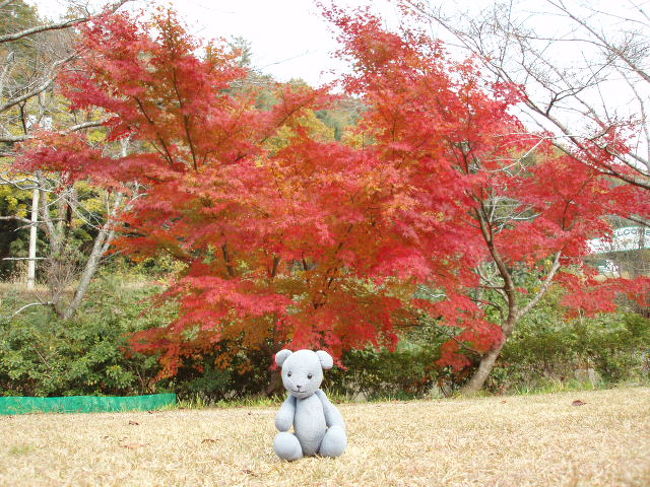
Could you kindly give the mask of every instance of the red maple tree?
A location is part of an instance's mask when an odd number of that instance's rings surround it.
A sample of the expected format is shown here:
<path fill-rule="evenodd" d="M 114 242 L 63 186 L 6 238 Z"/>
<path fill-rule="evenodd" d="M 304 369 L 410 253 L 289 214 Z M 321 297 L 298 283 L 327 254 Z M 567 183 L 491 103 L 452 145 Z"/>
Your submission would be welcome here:
<path fill-rule="evenodd" d="M 472 63 L 452 63 L 440 44 L 417 32 L 392 33 L 383 29 L 379 20 L 368 13 L 332 9 L 324 13 L 341 30 L 342 56 L 351 60 L 355 71 L 342 81 L 348 94 L 361 97 L 367 108 L 349 144 L 322 139 L 301 122 L 306 112 L 326 106 L 331 100 L 325 89 L 280 85 L 274 87 L 277 103 L 268 111 L 257 106 L 259 92 L 246 84 L 246 74 L 223 44 L 200 45 L 185 32 L 171 12 L 161 12 L 148 24 L 120 14 L 103 18 L 83 30 L 84 57 L 60 82 L 75 109 L 103 109 L 108 115 L 109 141 L 129 137 L 140 150 L 123 158 L 108 158 L 80 136 L 53 136 L 48 145 L 26 148 L 21 161 L 27 167 L 66 172 L 70 178 L 87 178 L 120 191 L 128 191 L 135 181 L 145 192 L 122 217 L 122 237 L 116 244 L 135 258 L 169 255 L 185 264 L 164 296 L 179 300 L 180 317 L 168 326 L 139 333 L 132 342 L 139 351 L 161 351 L 166 375 L 173 375 L 184 359 L 218 349 L 222 365 L 243 349 L 275 350 L 287 341 L 296 347 L 324 347 L 339 357 L 346 349 L 375 345 L 395 346 L 398 327 L 425 312 L 460 330 L 443 348 L 442 365 L 467 366 L 462 344 L 485 354 L 470 388 L 480 387 L 519 318 L 539 301 L 553 281 L 575 290 L 576 282 L 598 284 L 581 266 L 587 239 L 610 230 L 601 217 L 612 212 L 639 211 L 627 187 L 615 187 L 585 166 L 578 167 L 539 143 L 531 152 L 531 136 L 509 110 L 518 100 L 517 86 L 485 85 Z M 540 274 L 541 288 L 530 296 L 520 291 L 512 275 L 517 272 Z M 598 309 L 609 308 L 623 281 L 607 283 L 608 292 L 597 294 Z M 291 128 L 291 137 L 279 148 L 270 142 L 284 126 Z M 501 322 L 488 320 L 488 307 L 501 309 Z M 483 289 L 498 293 L 500 304 L 484 297 Z M 584 305 L 574 292 L 566 301 L 574 307 Z M 435 298 L 422 298 L 422 289 L 437 290 Z"/>
<path fill-rule="evenodd" d="M 398 160 L 399 174 L 410 192 L 409 205 L 396 215 L 401 224 L 410 223 L 425 254 L 453 265 L 444 273 L 436 272 L 430 284 L 443 290 L 445 299 L 415 302 L 447 324 L 459 326 L 464 331 L 444 345 L 441 363 L 460 368 L 470 364 L 462 345 L 469 344 L 482 355 L 477 370 L 464 389 L 470 393 L 481 388 L 517 322 L 541 300 L 552 284 L 566 287 L 566 309 L 593 313 L 616 310 L 615 297 L 621 293 L 647 304 L 649 279 L 597 279 L 595 271 L 584 266 L 583 260 L 589 251 L 587 240 L 612 231 L 604 217 L 615 214 L 621 216 L 648 214 L 650 208 L 640 187 L 615 185 L 596 168 L 578 164 L 571 154 L 561 154 L 545 139 L 529 132 L 510 110 L 521 98 L 520 87 L 506 84 L 487 84 L 471 62 L 457 64 L 447 60 L 442 45 L 416 31 L 397 34 L 383 30 L 379 20 L 367 14 L 352 15 L 335 8 L 326 14 L 342 30 L 343 56 L 352 60 L 356 72 L 344 81 L 349 92 L 364 97 L 370 107 L 360 127 L 376 141 L 372 149 L 381 153 L 390 164 Z M 538 279 L 537 289 L 532 293 L 518 285 L 516 276 L 521 274 Z M 594 149 L 589 155 L 601 165 L 613 161 L 612 152 Z M 620 152 L 626 150 L 624 136 L 610 132 L 609 146 Z M 489 321 L 489 310 L 497 310 L 500 321 Z"/>
<path fill-rule="evenodd" d="M 76 68 L 60 80 L 75 109 L 102 108 L 108 115 L 109 140 L 129 137 L 141 150 L 123 158 L 108 158 L 77 136 L 52 136 L 48 143 L 26 150 L 22 162 L 28 167 L 66 172 L 70 178 L 87 178 L 125 192 L 133 180 L 146 192 L 122 217 L 122 235 L 116 244 L 136 259 L 168 254 L 186 265 L 164 296 L 179 299 L 180 318 L 163 329 L 148 330 L 135 337 L 133 346 L 142 351 L 162 351 L 166 374 L 174 374 L 183 358 L 214 350 L 221 342 L 229 345 L 219 357 L 224 365 L 242 349 L 268 348 L 270 357 L 280 343 L 290 341 L 299 348 L 322 345 L 339 356 L 345 349 L 373 344 L 393 345 L 397 338 L 393 329 L 406 295 L 393 275 L 398 267 L 404 276 L 421 272 L 408 253 L 397 252 L 393 259 L 386 259 L 383 250 L 404 238 L 377 204 L 389 192 L 380 185 L 384 170 L 367 153 L 339 143 L 321 140 L 301 124 L 301 116 L 329 101 L 324 91 L 305 87 L 276 85 L 274 95 L 278 102 L 268 111 L 255 106 L 259 93 L 246 85 L 246 73 L 223 45 L 199 46 L 181 27 L 171 12 L 162 12 L 148 25 L 120 15 L 100 19 L 83 31 L 84 56 Z M 279 149 L 269 143 L 282 127 L 292 128 L 291 139 Z"/>

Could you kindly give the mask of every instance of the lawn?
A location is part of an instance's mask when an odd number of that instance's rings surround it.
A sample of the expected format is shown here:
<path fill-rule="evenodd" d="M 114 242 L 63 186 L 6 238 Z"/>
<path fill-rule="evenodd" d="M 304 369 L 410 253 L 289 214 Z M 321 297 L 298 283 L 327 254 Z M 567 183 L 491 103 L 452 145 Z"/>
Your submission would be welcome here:
<path fill-rule="evenodd" d="M 650 486 L 650 387 L 596 391 L 454 400 L 344 404 L 340 408 L 348 423 L 350 444 L 345 454 L 338 459 L 307 458 L 290 464 L 277 459 L 272 449 L 275 408 L 245 408 L 64 415 L 43 414 L 0 417 L 0 486 L 85 485 L 119 486 L 365 486 Z"/>

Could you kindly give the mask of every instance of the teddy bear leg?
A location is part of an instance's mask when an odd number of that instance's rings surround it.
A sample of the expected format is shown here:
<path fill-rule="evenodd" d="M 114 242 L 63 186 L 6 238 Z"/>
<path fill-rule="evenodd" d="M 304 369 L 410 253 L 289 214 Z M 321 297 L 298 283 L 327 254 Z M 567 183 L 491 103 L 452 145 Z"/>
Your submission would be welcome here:
<path fill-rule="evenodd" d="M 341 426 L 336 425 L 329 427 L 321 443 L 319 451 L 319 455 L 323 456 L 334 457 L 340 456 L 344 451 L 347 445 L 347 439 L 345 431 Z"/>
<path fill-rule="evenodd" d="M 296 460 L 303 457 L 303 451 L 298 439 L 294 434 L 286 432 L 281 432 L 276 435 L 274 442 L 274 448 L 277 455 L 281 458 L 288 461 Z"/>

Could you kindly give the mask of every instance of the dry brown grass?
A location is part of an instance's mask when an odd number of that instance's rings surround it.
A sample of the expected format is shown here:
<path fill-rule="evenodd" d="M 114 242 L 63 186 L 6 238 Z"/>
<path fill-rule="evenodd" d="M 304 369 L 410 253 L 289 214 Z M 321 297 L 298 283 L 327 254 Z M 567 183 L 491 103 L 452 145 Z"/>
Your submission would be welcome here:
<path fill-rule="evenodd" d="M 0 486 L 98 485 L 115 486 L 375 486 L 650 486 L 650 388 L 629 388 L 604 391 L 478 399 L 354 404 L 340 406 L 349 426 L 350 446 L 340 459 L 309 458 L 289 464 L 277 460 L 272 449 L 274 408 L 254 408 L 178 410 L 149 413 L 117 413 L 74 415 L 37 415 L 0 417 Z M 576 398 L 587 403 L 581 406 L 571 406 Z"/>

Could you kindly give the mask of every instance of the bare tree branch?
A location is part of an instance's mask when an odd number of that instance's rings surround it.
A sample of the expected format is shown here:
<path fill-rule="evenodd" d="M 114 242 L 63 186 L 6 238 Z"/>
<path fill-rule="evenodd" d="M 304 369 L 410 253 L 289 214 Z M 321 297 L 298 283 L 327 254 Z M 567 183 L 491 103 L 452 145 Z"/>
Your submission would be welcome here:
<path fill-rule="evenodd" d="M 44 32 L 58 30 L 66 29 L 82 23 L 86 22 L 92 18 L 92 16 L 82 16 L 77 18 L 33 27 L 16 32 L 0 36 L 0 43 L 4 43 L 18 40 L 25 37 Z M 102 14 L 113 13 L 130 0 L 119 0 L 109 5 L 103 10 Z M 9 2 L 4 3 L 8 4 Z"/>
<path fill-rule="evenodd" d="M 31 307 L 36 306 L 52 306 L 55 304 L 52 302 L 48 301 L 46 302 L 35 302 L 27 304 L 23 306 L 17 310 L 11 315 L 10 314 L 9 320 L 13 319 L 14 318 L 19 314 L 25 310 Z"/>
<path fill-rule="evenodd" d="M 13 33 L 0 36 L 0 43 L 15 41 L 25 37 L 39 33 L 48 31 L 65 29 L 86 21 L 88 20 L 88 17 L 79 17 L 81 18 L 72 19 L 60 22 L 37 26 Z"/>
<path fill-rule="evenodd" d="M 43 260 L 46 258 L 44 257 L 32 257 L 34 258 L 28 257 L 6 257 L 1 260 L 6 261 L 15 261 L 34 260 Z"/>
<path fill-rule="evenodd" d="M 517 319 L 519 319 L 525 315 L 536 306 L 539 301 L 544 297 L 550 287 L 557 272 L 560 268 L 560 262 L 561 252 L 557 252 L 550 269 L 543 282 L 540 289 L 533 298 L 532 300 L 527 303 L 525 307 L 519 310 L 517 314 Z"/>
<path fill-rule="evenodd" d="M 52 64 L 52 71 L 50 76 L 41 84 L 35 88 L 20 96 L 9 100 L 0 106 L 0 113 L 6 111 L 14 106 L 31 98 L 48 89 L 54 81 L 56 74 L 56 70 L 62 65 L 68 62 L 74 58 L 77 54 L 73 54 Z"/>
<path fill-rule="evenodd" d="M 64 130 L 57 133 L 65 134 L 89 128 L 100 127 L 105 123 L 105 120 L 99 120 L 95 121 L 90 121 L 78 124 L 70 127 Z M 32 139 L 36 137 L 31 134 L 24 134 L 26 135 L 12 136 L 0 136 L 0 142 L 9 143 L 14 143 Z"/>
<path fill-rule="evenodd" d="M 650 122 L 646 113 L 647 94 L 650 90 L 650 41 L 648 17 L 636 3 L 629 1 L 634 13 L 629 15 L 601 11 L 588 4 L 581 6 L 588 12 L 581 16 L 579 9 L 561 0 L 545 0 L 545 4 L 552 10 L 543 12 L 518 9 L 522 2 L 515 0 L 498 1 L 480 14 L 451 17 L 433 1 L 401 0 L 416 14 L 440 26 L 458 40 L 461 47 L 481 61 L 495 80 L 525 87 L 524 113 L 545 132 L 550 131 L 564 136 L 553 140 L 553 144 L 578 162 L 588 165 L 601 173 L 650 191 Z M 617 151 L 607 145 L 607 136 L 615 131 L 625 135 L 631 126 L 634 130 L 634 139 L 628 143 L 630 151 Z M 562 43 L 579 43 L 582 62 L 562 65 L 558 50 Z M 553 29 L 543 30 L 551 16 L 558 18 L 569 31 L 563 34 Z M 596 149 L 610 155 L 610 161 L 597 161 L 590 157 L 591 149 Z M 616 28 L 598 29 L 594 27 L 599 20 L 605 25 L 616 23 Z M 630 98 L 629 102 L 621 102 L 619 93 L 622 89 Z M 612 86 L 616 86 L 618 98 L 612 97 Z M 632 115 L 619 115 L 622 108 Z"/>
<path fill-rule="evenodd" d="M 0 216 L 0 221 L 5 221 L 10 220 L 19 221 L 24 223 L 31 224 L 31 222 L 29 219 L 15 215 L 11 215 L 9 216 Z"/>

